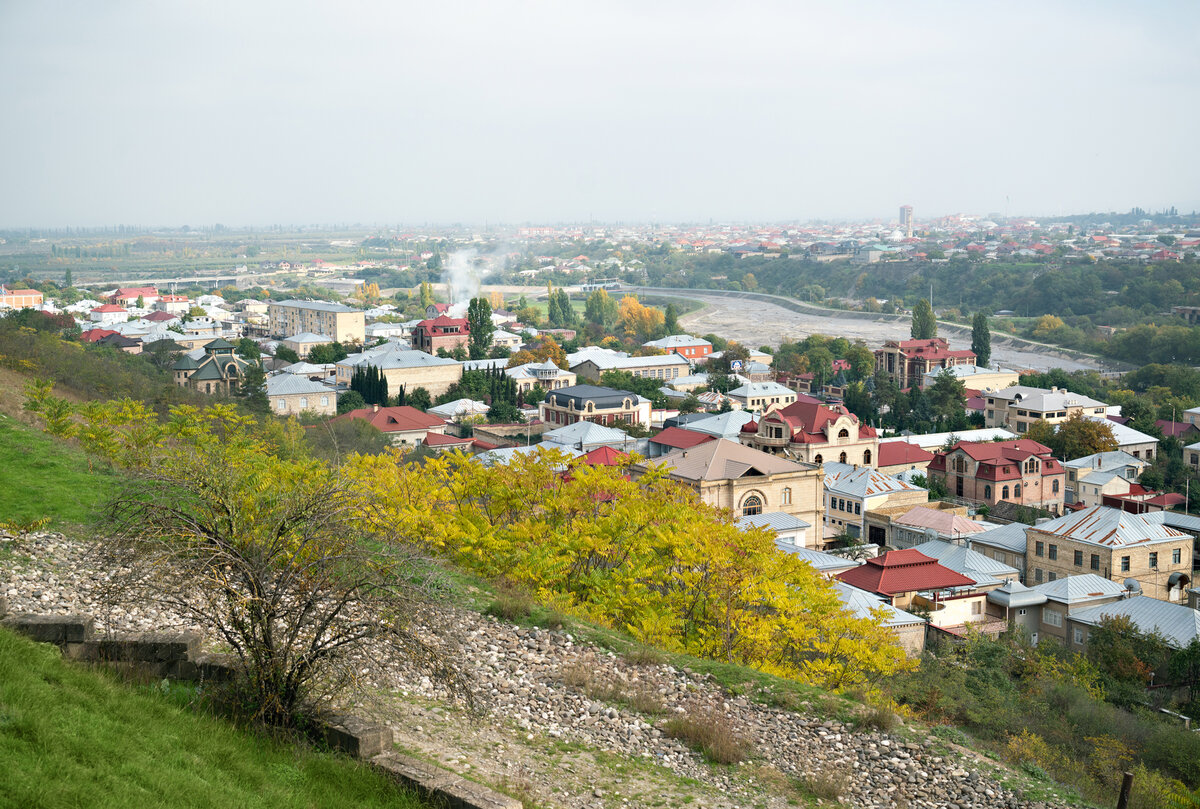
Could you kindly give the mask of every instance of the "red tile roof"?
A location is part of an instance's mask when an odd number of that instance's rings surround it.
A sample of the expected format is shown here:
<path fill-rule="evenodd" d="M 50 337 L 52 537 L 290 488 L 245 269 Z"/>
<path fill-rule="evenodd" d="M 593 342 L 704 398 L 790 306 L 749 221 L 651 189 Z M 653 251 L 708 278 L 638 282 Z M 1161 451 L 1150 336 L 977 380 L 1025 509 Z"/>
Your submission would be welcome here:
<path fill-rule="evenodd" d="M 590 451 L 578 459 L 589 465 L 596 466 L 608 466 L 612 467 L 619 466 L 623 460 L 629 457 L 627 453 L 619 451 L 607 446 L 603 446 Z"/>
<path fill-rule="evenodd" d="M 159 322 L 177 319 L 179 316 L 163 311 L 154 311 L 142 319 L 153 322 Z"/>
<path fill-rule="evenodd" d="M 939 564 L 936 560 L 914 549 L 890 551 L 880 556 L 869 560 L 863 565 L 837 574 L 837 578 L 855 587 L 889 597 L 903 593 L 925 590 L 935 590 L 956 587 L 972 587 L 976 584 L 973 580 Z"/>
<path fill-rule="evenodd" d="M 795 402 L 777 410 L 765 417 L 762 421 L 782 421 L 788 425 L 791 430 L 791 441 L 796 443 L 811 444 L 826 443 L 829 439 L 822 431 L 828 424 L 846 415 L 857 424 L 858 418 L 842 405 L 827 405 L 811 397 L 802 397 Z M 868 425 L 859 424 L 859 438 L 872 438 L 876 436 L 876 431 Z"/>
<path fill-rule="evenodd" d="M 471 445 L 474 440 L 472 437 L 462 437 L 447 435 L 436 433 L 427 433 L 422 442 L 427 446 L 460 446 L 465 447 Z"/>
<path fill-rule="evenodd" d="M 128 311 L 124 308 L 114 304 L 106 304 L 94 308 L 90 311 L 103 313 L 110 312 L 123 312 Z"/>
<path fill-rule="evenodd" d="M 713 436 L 692 431 L 677 427 L 668 427 L 650 439 L 650 442 L 678 449 L 685 449 L 709 441 L 714 440 Z"/>
<path fill-rule="evenodd" d="M 99 329 L 97 328 L 82 332 L 80 335 L 80 341 L 89 343 L 96 342 L 103 338 L 113 334 L 118 334 L 115 330 Z"/>
<path fill-rule="evenodd" d="M 905 464 L 913 464 L 926 463 L 934 459 L 934 454 L 916 445 L 901 441 L 890 441 L 879 443 L 877 467 L 887 467 Z"/>
<path fill-rule="evenodd" d="M 376 409 L 372 407 L 356 409 L 336 417 L 332 420 L 364 419 L 385 433 L 424 430 L 445 426 L 445 420 L 427 414 L 410 406 L 382 407 Z"/>
<path fill-rule="evenodd" d="M 440 314 L 437 318 L 422 320 L 417 324 L 416 328 L 421 329 L 429 333 L 440 333 L 450 328 L 458 327 L 460 333 L 464 334 L 469 332 L 469 324 L 467 318 L 452 318 Z"/>

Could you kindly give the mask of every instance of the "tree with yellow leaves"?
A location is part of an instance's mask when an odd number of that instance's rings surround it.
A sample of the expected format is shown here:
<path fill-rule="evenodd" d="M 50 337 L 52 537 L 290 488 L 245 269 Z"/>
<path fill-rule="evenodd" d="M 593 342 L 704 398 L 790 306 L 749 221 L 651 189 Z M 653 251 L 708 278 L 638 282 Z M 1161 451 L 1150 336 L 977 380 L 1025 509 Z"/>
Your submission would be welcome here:
<path fill-rule="evenodd" d="M 620 299 L 618 320 L 620 325 L 628 336 L 640 343 L 655 339 L 661 335 L 665 325 L 665 316 L 661 310 L 643 305 L 634 296 L 628 295 Z"/>
<path fill-rule="evenodd" d="M 568 366 L 566 353 L 553 337 L 545 336 L 526 348 L 510 356 L 506 367 L 511 368 L 530 363 L 543 363 L 548 360 L 553 362 L 560 368 L 566 370 Z"/>

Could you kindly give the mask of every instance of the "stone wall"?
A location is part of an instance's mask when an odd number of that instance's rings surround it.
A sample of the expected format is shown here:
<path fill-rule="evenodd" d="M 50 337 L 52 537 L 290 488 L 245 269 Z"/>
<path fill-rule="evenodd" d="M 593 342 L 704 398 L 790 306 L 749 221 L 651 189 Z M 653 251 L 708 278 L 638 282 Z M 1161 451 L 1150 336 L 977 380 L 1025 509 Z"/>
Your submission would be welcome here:
<path fill-rule="evenodd" d="M 179 680 L 212 682 L 230 680 L 237 672 L 237 660 L 231 655 L 211 654 L 200 651 L 203 638 L 198 632 L 124 633 L 96 637 L 93 617 L 80 614 L 56 615 L 8 614 L 6 598 L 0 597 L 0 625 L 35 641 L 54 644 L 71 660 L 110 664 L 120 670 Z M 317 738 L 331 748 L 363 760 L 396 782 L 417 791 L 451 809 L 522 809 L 521 802 L 431 764 L 393 751 L 394 739 L 392 729 L 353 715 L 328 714 L 322 719 L 316 731 Z"/>

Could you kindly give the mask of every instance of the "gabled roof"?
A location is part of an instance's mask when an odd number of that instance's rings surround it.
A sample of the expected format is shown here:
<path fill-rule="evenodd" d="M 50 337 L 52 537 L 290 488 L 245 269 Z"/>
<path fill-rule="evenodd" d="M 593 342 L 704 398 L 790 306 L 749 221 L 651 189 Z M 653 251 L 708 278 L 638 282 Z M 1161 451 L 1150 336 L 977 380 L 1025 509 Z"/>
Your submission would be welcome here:
<path fill-rule="evenodd" d="M 156 311 L 147 315 L 141 319 L 152 322 L 164 322 L 179 319 L 178 315 L 173 314 L 165 311 Z"/>
<path fill-rule="evenodd" d="M 654 462 L 664 466 L 672 477 L 688 481 L 716 481 L 742 478 L 748 476 L 763 476 L 803 471 L 809 468 L 726 439 L 720 439 L 685 449 L 677 450 L 659 458 Z"/>
<path fill-rule="evenodd" d="M 709 346 L 711 349 L 711 343 L 707 340 L 689 335 L 671 335 L 666 337 L 643 343 L 643 346 L 667 349 L 683 347 Z"/>
<path fill-rule="evenodd" d="M 872 612 L 882 610 L 886 615 L 884 625 L 890 627 L 925 624 L 925 619 L 902 610 L 881 599 L 877 595 L 839 581 L 835 578 L 833 583 L 839 598 L 849 611 L 859 618 L 872 619 Z"/>
<path fill-rule="evenodd" d="M 601 446 L 585 453 L 580 459 L 583 463 L 594 466 L 604 466 L 615 467 L 620 465 L 623 461 L 629 457 L 629 454 L 615 449 L 609 446 Z"/>
<path fill-rule="evenodd" d="M 1015 579 L 1004 583 L 999 587 L 987 593 L 986 598 L 988 602 L 1010 608 L 1019 608 L 1044 604 L 1047 600 L 1045 595 L 1027 587 Z"/>
<path fill-rule="evenodd" d="M 986 395 L 990 398 L 1004 401 L 1041 412 L 1064 410 L 1071 407 L 1100 408 L 1106 407 L 1105 403 L 1080 394 L 1058 388 L 1044 389 L 1020 385 L 1015 385 Z"/>
<path fill-rule="evenodd" d="M 457 446 L 463 447 L 470 446 L 473 442 L 473 438 L 469 436 L 465 437 L 461 437 L 435 433 L 427 433 L 422 442 L 427 446 L 433 447 L 438 446 L 442 447 Z"/>
<path fill-rule="evenodd" d="M 400 407 L 361 408 L 349 411 L 331 420 L 336 421 L 351 419 L 363 419 L 384 432 L 406 432 L 444 427 L 444 420 L 427 414 L 411 406 L 398 406 Z"/>
<path fill-rule="evenodd" d="M 561 445 L 574 447 L 598 444 L 613 444 L 624 445 L 634 440 L 627 433 L 613 428 L 587 421 L 581 421 L 543 433 L 542 437 L 543 443 Z"/>
<path fill-rule="evenodd" d="M 1027 547 L 1026 525 L 1019 523 L 1011 523 L 987 530 L 972 536 L 970 541 L 974 544 L 983 543 L 993 547 L 1000 547 L 1010 552 L 1024 555 Z"/>
<path fill-rule="evenodd" d="M 814 567 L 818 572 L 827 573 L 832 573 L 856 567 L 859 563 L 846 557 L 797 546 L 785 541 L 776 540 L 775 544 L 777 549 L 790 554 Z"/>
<path fill-rule="evenodd" d="M 303 376 L 288 373 L 284 373 L 269 377 L 266 381 L 266 391 L 268 396 L 279 396 L 299 394 L 323 394 L 328 395 L 334 393 L 332 389 L 320 383 L 312 381 Z"/>
<path fill-rule="evenodd" d="M 808 396 L 799 396 L 796 401 L 765 416 L 762 421 L 782 421 L 791 429 L 791 441 L 799 443 L 826 443 L 830 438 L 823 432 L 827 425 L 844 417 L 858 424 L 859 438 L 872 438 L 876 436 L 875 429 L 869 426 L 859 423 L 858 418 L 842 405 L 828 405 Z"/>
<path fill-rule="evenodd" d="M 934 454 L 916 445 L 901 441 L 893 441 L 889 442 L 880 442 L 877 457 L 877 466 L 886 467 L 908 464 L 918 464 L 927 463 L 934 458 Z"/>
<path fill-rule="evenodd" d="M 865 498 L 901 492 L 922 492 L 926 490 L 869 467 L 855 468 L 847 464 L 828 462 L 824 464 L 824 486 L 827 491 L 854 497 Z"/>
<path fill-rule="evenodd" d="M 688 448 L 703 443 L 714 440 L 713 436 L 677 427 L 668 427 L 656 435 L 650 438 L 650 442 L 659 445 L 679 449 Z"/>
<path fill-rule="evenodd" d="M 993 442 L 968 442 L 960 441 L 953 446 L 950 451 L 961 450 L 974 460 L 981 461 L 1001 462 L 1005 461 L 1014 462 L 1023 461 L 1031 456 L 1050 456 L 1051 452 L 1050 448 L 1030 439 L 1018 439 L 1009 441 Z"/>
<path fill-rule="evenodd" d="M 452 318 L 445 315 L 439 315 L 438 317 L 419 321 L 416 328 L 425 330 L 426 332 L 435 333 L 451 328 L 455 328 L 459 329 L 459 334 L 465 334 L 470 332 L 469 321 L 465 318 Z"/>
<path fill-rule="evenodd" d="M 1149 520 L 1143 515 L 1130 513 L 1123 510 L 1096 505 L 1035 526 L 1035 530 L 1091 544 L 1113 547 L 1119 547 L 1189 538 L 1190 535 L 1157 521 Z"/>
<path fill-rule="evenodd" d="M 899 516 L 891 518 L 893 523 L 908 527 L 933 529 L 942 535 L 954 538 L 983 533 L 988 529 L 980 523 L 947 511 L 923 506 L 916 506 Z"/>
<path fill-rule="evenodd" d="M 735 410 L 720 414 L 710 414 L 698 419 L 686 422 L 688 431 L 703 433 L 719 438 L 736 439 L 744 425 L 754 420 L 753 415 L 743 410 Z"/>
<path fill-rule="evenodd" d="M 1145 633 L 1159 632 L 1173 648 L 1181 649 L 1200 636 L 1200 611 L 1184 606 L 1144 596 L 1135 596 L 1127 599 L 1082 610 L 1071 614 L 1071 620 L 1090 625 L 1099 624 L 1105 617 L 1127 616 L 1139 630 Z"/>
<path fill-rule="evenodd" d="M 908 592 L 977 586 L 975 581 L 940 564 L 932 558 L 917 550 L 905 549 L 891 551 L 869 560 L 865 564 L 837 575 L 843 582 L 867 591 L 889 597 Z"/>
<path fill-rule="evenodd" d="M 1031 589 L 1046 596 L 1048 599 L 1067 604 L 1075 604 L 1099 598 L 1110 598 L 1119 597 L 1125 593 L 1125 588 L 1119 583 L 1093 573 L 1087 573 L 1060 578 L 1037 585 Z"/>
<path fill-rule="evenodd" d="M 940 540 L 933 540 L 916 546 L 915 549 L 935 559 L 944 566 L 973 579 L 983 585 L 985 576 L 992 579 L 1016 579 L 1020 572 L 1015 568 L 984 555 L 965 546 Z"/>
<path fill-rule="evenodd" d="M 546 395 L 545 402 L 561 407 L 566 407 L 573 402 L 577 410 L 584 410 L 587 402 L 592 402 L 596 408 L 618 408 L 623 406 L 624 400 L 628 399 L 637 404 L 638 396 L 632 392 L 593 385 L 575 385 L 561 388 L 551 391 Z"/>

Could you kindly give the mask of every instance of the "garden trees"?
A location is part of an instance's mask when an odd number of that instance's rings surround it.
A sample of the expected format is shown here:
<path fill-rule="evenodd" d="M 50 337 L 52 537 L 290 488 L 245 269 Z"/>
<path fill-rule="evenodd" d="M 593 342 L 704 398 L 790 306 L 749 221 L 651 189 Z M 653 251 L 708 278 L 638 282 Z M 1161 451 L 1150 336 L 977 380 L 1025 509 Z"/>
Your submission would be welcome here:
<path fill-rule="evenodd" d="M 354 390 L 348 390 L 339 396 L 337 402 L 337 410 L 338 414 L 349 412 L 358 409 L 365 408 L 367 404 L 365 400 L 359 392 Z"/>
<path fill-rule="evenodd" d="M 470 331 L 468 347 L 469 358 L 475 360 L 487 357 L 495 330 L 495 326 L 491 319 L 492 311 L 489 301 L 482 297 L 472 298 L 468 306 L 467 313 L 468 326 Z"/>
<path fill-rule="evenodd" d="M 235 350 L 238 355 L 250 361 L 258 361 L 261 357 L 261 350 L 257 342 L 250 338 L 246 337 L 242 337 L 237 341 Z"/>
<path fill-rule="evenodd" d="M 672 335 L 679 334 L 681 329 L 678 320 L 678 310 L 675 304 L 671 303 L 666 308 L 664 318 L 664 331 L 666 335 Z"/>
<path fill-rule="evenodd" d="M 612 332 L 618 322 L 619 314 L 619 303 L 603 289 L 598 289 L 591 293 L 586 303 L 584 316 L 587 321 L 600 327 L 606 332 Z"/>
<path fill-rule="evenodd" d="M 334 364 L 344 359 L 348 356 L 348 350 L 339 342 L 335 341 L 330 343 L 316 345 L 309 352 L 306 358 L 307 361 L 314 364 Z"/>
<path fill-rule="evenodd" d="M 937 336 L 937 321 L 929 300 L 923 298 L 917 302 L 913 310 L 911 326 L 911 338 L 916 339 L 930 339 Z"/>
<path fill-rule="evenodd" d="M 989 366 L 991 351 L 991 345 L 990 328 L 986 312 L 980 311 L 975 314 L 972 323 L 972 333 L 971 350 L 976 354 L 976 365 L 985 368 Z"/>
<path fill-rule="evenodd" d="M 653 307 L 649 307 L 642 304 L 633 295 L 627 295 L 621 299 L 619 306 L 619 321 L 626 334 L 637 342 L 642 343 L 656 338 L 662 335 L 665 319 L 663 312 Z"/>
<path fill-rule="evenodd" d="M 566 353 L 553 338 L 548 336 L 542 338 L 528 347 L 510 356 L 506 367 L 511 368 L 530 363 L 543 363 L 548 360 L 553 362 L 560 368 L 566 370 L 568 366 Z"/>
<path fill-rule="evenodd" d="M 1102 452 L 1115 451 L 1119 446 L 1110 423 L 1106 421 L 1094 421 L 1077 412 L 1056 425 L 1040 420 L 1031 425 L 1025 436 L 1050 448 L 1056 457 L 1070 460 Z"/>
<path fill-rule="evenodd" d="M 246 408 L 255 414 L 262 415 L 269 413 L 270 409 L 270 403 L 266 391 L 266 377 L 262 365 L 257 362 L 251 362 L 246 367 L 237 389 L 237 395 L 245 400 Z"/>
<path fill-rule="evenodd" d="M 249 720 L 287 727 L 301 726 L 326 698 L 353 688 L 367 668 L 402 655 L 453 687 L 461 684 L 443 656 L 409 630 L 430 594 L 421 587 L 423 564 L 406 537 L 382 524 L 359 518 L 371 507 L 362 484 L 324 463 L 303 457 L 283 458 L 258 436 L 255 423 L 228 405 L 174 408 L 165 422 L 138 401 L 89 402 L 79 434 L 86 449 L 124 471 L 127 482 L 107 506 L 102 542 L 95 549 L 105 570 L 114 571 L 109 597 L 144 608 L 151 604 L 182 622 L 214 633 L 236 658 L 237 672 L 231 701 Z"/>
<path fill-rule="evenodd" d="M 370 364 L 356 366 L 350 381 L 350 390 L 357 392 L 361 395 L 366 404 L 370 405 L 377 404 L 381 406 L 386 406 L 388 402 L 388 386 L 387 381 L 380 369 Z"/>

